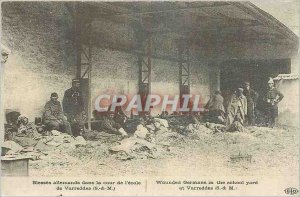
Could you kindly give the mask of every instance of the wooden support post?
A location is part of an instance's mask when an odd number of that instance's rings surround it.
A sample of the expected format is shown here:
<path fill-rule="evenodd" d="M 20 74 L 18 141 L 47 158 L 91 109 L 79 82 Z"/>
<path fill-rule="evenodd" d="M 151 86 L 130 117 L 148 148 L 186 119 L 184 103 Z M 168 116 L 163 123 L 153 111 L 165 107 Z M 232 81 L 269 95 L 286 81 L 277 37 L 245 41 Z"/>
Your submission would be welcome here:
<path fill-rule="evenodd" d="M 186 94 L 190 94 L 190 53 L 188 43 L 187 43 L 182 40 L 180 40 L 178 44 L 179 65 L 179 89 L 180 95 L 179 99 L 180 103 L 180 107 L 182 107 L 183 103 L 183 95 Z"/>
<path fill-rule="evenodd" d="M 92 25 L 91 21 L 88 25 L 89 40 L 88 43 L 88 65 L 89 63 L 88 72 L 88 80 L 89 78 L 88 86 L 89 84 L 88 97 L 88 129 L 91 130 L 91 123 L 92 105 L 92 38 L 91 40 L 92 32 Z"/>
<path fill-rule="evenodd" d="M 137 53 L 137 58 L 138 58 L 137 62 L 138 66 L 138 93 L 141 97 L 142 107 L 142 112 L 139 112 L 139 115 L 144 115 L 149 113 L 151 112 L 145 112 L 144 110 L 146 102 L 147 96 L 149 95 L 151 88 L 151 68 L 152 46 L 152 42 L 151 35 L 150 35 L 144 30 L 142 22 L 142 18 L 139 23 L 135 23 L 134 28 L 135 26 L 135 35 L 138 45 L 138 50 L 142 53 Z"/>
<path fill-rule="evenodd" d="M 74 27 L 75 31 L 75 36 L 76 54 L 76 78 L 80 79 L 81 77 L 81 66 L 82 68 L 81 61 L 81 55 L 82 51 L 81 40 L 81 17 L 77 14 L 80 12 L 78 12 L 80 8 L 78 3 L 76 1 L 75 5 L 74 22 L 75 20 Z"/>

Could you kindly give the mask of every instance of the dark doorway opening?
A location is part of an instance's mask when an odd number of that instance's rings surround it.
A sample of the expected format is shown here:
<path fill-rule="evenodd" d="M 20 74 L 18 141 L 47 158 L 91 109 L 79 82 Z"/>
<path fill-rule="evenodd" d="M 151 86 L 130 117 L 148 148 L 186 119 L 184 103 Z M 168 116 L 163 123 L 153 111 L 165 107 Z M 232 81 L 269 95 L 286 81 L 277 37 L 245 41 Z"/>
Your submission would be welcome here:
<path fill-rule="evenodd" d="M 291 73 L 291 59 L 276 59 L 274 60 L 233 60 L 227 61 L 222 63 L 221 67 L 220 86 L 222 92 L 232 92 L 242 84 L 242 82 L 247 81 L 251 83 L 252 88 L 256 90 L 257 92 L 261 93 L 265 90 L 269 77 L 275 78 L 279 74 L 287 74 Z"/>
<path fill-rule="evenodd" d="M 271 76 L 273 78 L 280 74 L 287 74 L 291 73 L 291 59 L 274 59 L 272 60 L 231 60 L 223 62 L 220 66 L 221 70 L 220 83 L 220 88 L 225 101 L 225 105 L 236 88 L 240 87 L 243 82 L 246 81 L 250 82 L 251 88 L 258 92 L 260 96 L 259 101 L 258 108 L 263 107 L 260 104 L 265 91 L 267 87 L 267 82 Z"/>

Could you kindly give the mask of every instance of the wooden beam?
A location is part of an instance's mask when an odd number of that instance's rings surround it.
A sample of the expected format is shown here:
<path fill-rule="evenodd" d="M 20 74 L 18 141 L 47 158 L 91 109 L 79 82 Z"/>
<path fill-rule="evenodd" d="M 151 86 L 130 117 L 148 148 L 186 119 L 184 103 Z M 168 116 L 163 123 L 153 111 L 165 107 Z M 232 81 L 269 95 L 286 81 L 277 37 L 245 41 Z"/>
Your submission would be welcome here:
<path fill-rule="evenodd" d="M 147 57 L 147 53 L 144 52 L 134 48 L 118 47 L 116 47 L 110 44 L 108 44 L 104 46 L 97 46 L 97 48 L 103 49 L 107 49 L 115 51 L 118 51 L 130 54 L 137 55 L 139 54 L 145 57 Z M 163 55 L 155 53 L 152 53 L 150 58 L 164 60 L 174 62 L 179 62 L 179 58 L 169 55 Z"/>
<path fill-rule="evenodd" d="M 116 16 L 121 17 L 132 15 L 136 16 L 137 15 L 147 15 L 151 14 L 166 13 L 177 13 L 183 11 L 181 12 L 192 11 L 200 11 L 198 10 L 202 8 L 213 7 L 227 6 L 231 4 L 229 4 L 225 2 L 224 3 L 222 2 L 224 4 L 213 5 L 209 5 L 195 6 L 181 7 L 173 9 L 160 10 L 150 11 L 136 12 L 128 13 L 116 14 L 112 16 Z M 208 16 L 207 17 L 213 18 L 220 19 L 220 17 Z"/>
<path fill-rule="evenodd" d="M 120 6 L 114 4 L 114 5 L 110 3 L 106 2 L 99 2 L 98 4 L 97 2 L 97 6 L 99 4 L 102 8 L 102 6 L 113 11 L 117 13 L 128 14 L 132 13 L 132 11 L 130 9 Z"/>
<path fill-rule="evenodd" d="M 111 12 L 119 14 L 124 14 L 128 16 L 122 19 L 138 22 L 139 20 L 140 19 L 135 16 L 134 17 L 134 12 L 126 8 L 114 5 L 104 2 L 96 2 L 94 3 L 88 2 L 83 3 L 89 5 L 89 7 L 92 7 L 98 9 L 104 10 L 106 11 L 105 14 L 99 14 L 100 10 L 97 10 L 94 12 L 95 16 L 102 17 L 111 18 L 113 19 L 118 18 L 113 15 L 115 14 L 110 14 Z M 107 12 L 108 11 L 110 12 Z"/>
<path fill-rule="evenodd" d="M 75 14 L 73 19 L 74 21 L 74 28 L 75 36 L 76 54 L 76 78 L 78 78 L 78 80 L 81 76 L 81 66 L 82 68 L 81 61 L 82 61 L 81 56 L 82 48 L 81 44 L 82 40 L 81 38 L 82 34 L 81 27 L 82 21 L 80 17 L 77 13 L 78 9 L 80 9 L 79 4 L 75 4 L 74 6 Z"/>
<path fill-rule="evenodd" d="M 169 28 L 171 27 L 163 28 L 152 28 L 152 30 L 148 31 L 148 33 L 155 34 L 163 34 L 174 33 L 182 35 L 185 35 L 186 33 L 195 32 L 203 33 L 204 32 L 219 32 L 226 31 L 237 30 L 251 27 L 260 26 L 260 24 L 255 23 L 253 24 L 248 25 L 232 26 L 223 26 L 208 28 L 202 28 L 196 27 L 198 28 L 188 27 L 184 27 L 184 26 L 177 28 Z"/>

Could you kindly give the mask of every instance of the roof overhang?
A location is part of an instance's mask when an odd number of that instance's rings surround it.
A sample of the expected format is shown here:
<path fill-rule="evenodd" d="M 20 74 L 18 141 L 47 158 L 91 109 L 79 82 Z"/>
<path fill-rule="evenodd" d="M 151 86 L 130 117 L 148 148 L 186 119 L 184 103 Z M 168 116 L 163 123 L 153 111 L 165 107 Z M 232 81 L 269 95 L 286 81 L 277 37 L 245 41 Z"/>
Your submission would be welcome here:
<path fill-rule="evenodd" d="M 299 39 L 293 32 L 269 14 L 265 12 L 249 2 L 225 2 L 207 1 L 179 2 L 144 2 L 84 2 L 78 3 L 77 13 L 83 21 L 91 21 L 93 26 L 93 32 L 91 36 L 95 47 L 112 49 L 134 54 L 144 54 L 143 49 L 140 48 L 139 41 L 151 36 L 153 50 L 152 51 L 152 57 L 176 61 L 178 60 L 178 43 L 183 41 L 188 44 L 192 52 L 192 60 L 197 61 L 201 59 L 214 60 L 219 60 L 235 58 L 241 58 L 245 59 L 249 58 L 258 59 L 287 58 L 298 52 L 298 47 Z M 87 41 L 87 35 L 82 37 L 83 42 Z"/>

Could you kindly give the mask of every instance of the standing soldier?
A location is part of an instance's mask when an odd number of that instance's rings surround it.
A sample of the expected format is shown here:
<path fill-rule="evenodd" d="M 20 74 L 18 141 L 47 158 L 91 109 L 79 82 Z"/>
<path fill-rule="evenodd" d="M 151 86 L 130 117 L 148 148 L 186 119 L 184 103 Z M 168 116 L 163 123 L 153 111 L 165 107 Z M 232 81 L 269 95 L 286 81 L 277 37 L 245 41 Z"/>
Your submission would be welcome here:
<path fill-rule="evenodd" d="M 244 82 L 243 85 L 243 89 L 244 89 L 243 93 L 247 100 L 247 119 L 248 125 L 255 125 L 255 111 L 256 105 L 259 95 L 259 94 L 250 87 L 250 83 L 248 82 Z"/>
<path fill-rule="evenodd" d="M 84 105 L 83 100 L 82 93 L 80 89 L 80 83 L 79 79 L 73 79 L 72 82 L 72 87 L 69 89 L 65 91 L 63 101 L 63 110 L 67 117 L 67 118 L 71 125 L 72 129 L 73 135 L 76 136 L 80 135 L 80 130 L 81 132 L 84 128 L 84 123 L 86 119 L 86 116 L 84 110 Z"/>
<path fill-rule="evenodd" d="M 264 100 L 266 103 L 266 113 L 268 122 L 268 127 L 274 128 L 273 127 L 277 125 L 278 111 L 278 103 L 282 100 L 284 96 L 280 91 L 275 88 L 273 79 L 271 77 L 270 80 L 268 82 L 268 89 L 264 98 Z"/>

